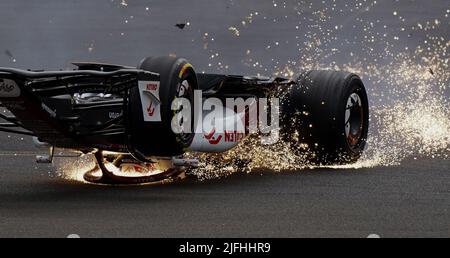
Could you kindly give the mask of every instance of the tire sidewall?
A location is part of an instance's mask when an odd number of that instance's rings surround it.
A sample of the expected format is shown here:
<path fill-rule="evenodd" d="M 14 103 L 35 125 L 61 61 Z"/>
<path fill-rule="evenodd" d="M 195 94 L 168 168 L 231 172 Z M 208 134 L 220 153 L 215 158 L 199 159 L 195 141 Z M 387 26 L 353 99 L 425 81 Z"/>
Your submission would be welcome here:
<path fill-rule="evenodd" d="M 289 143 L 294 152 L 304 156 L 306 151 L 310 161 L 314 164 L 345 164 L 355 162 L 361 155 L 365 147 L 368 131 L 369 115 L 367 94 L 362 81 L 357 75 L 351 73 L 336 71 L 322 71 L 315 70 L 303 72 L 299 77 L 296 84 L 290 89 L 288 93 L 282 101 L 282 116 L 284 120 L 282 129 L 284 141 Z M 346 106 L 349 96 L 355 92 L 358 94 L 362 102 L 363 114 L 363 129 L 358 146 L 352 148 L 349 144 L 345 132 L 345 116 Z M 307 148 L 299 147 L 305 144 L 309 147 Z M 291 137 L 296 134 L 299 137 Z"/>
<path fill-rule="evenodd" d="M 161 104 L 161 121 L 147 122 L 143 121 L 143 115 L 142 104 L 138 88 L 133 88 L 130 95 L 130 100 L 134 103 L 130 103 L 130 131 L 131 143 L 138 151 L 147 156 L 177 156 L 183 154 L 191 143 L 194 137 L 194 132 L 187 138 L 180 137 L 180 135 L 173 132 L 171 123 L 175 113 L 172 109 L 172 102 L 177 98 L 181 83 L 185 80 L 188 80 L 190 87 L 192 91 L 198 88 L 196 74 L 192 66 L 185 59 L 170 57 L 150 57 L 141 61 L 138 67 L 140 69 L 160 74 L 160 81 L 159 96 Z M 193 99 L 190 99 L 193 110 Z"/>

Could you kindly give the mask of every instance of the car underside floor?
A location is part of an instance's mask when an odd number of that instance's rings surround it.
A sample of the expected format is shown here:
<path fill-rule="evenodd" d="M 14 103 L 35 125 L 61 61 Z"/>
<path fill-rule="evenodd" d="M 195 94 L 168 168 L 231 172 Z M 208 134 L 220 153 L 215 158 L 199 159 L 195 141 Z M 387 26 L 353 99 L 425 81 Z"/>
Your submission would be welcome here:
<path fill-rule="evenodd" d="M 139 176 L 130 176 L 118 175 L 109 169 L 118 169 L 115 165 L 117 162 L 110 163 L 104 158 L 103 151 L 99 150 L 94 153 L 95 156 L 96 164 L 94 168 L 88 171 L 84 175 L 84 179 L 90 183 L 110 185 L 134 185 L 138 184 L 159 183 L 163 182 L 166 180 L 177 177 L 185 171 L 185 169 L 181 167 L 168 168 L 164 171 L 157 173 Z"/>

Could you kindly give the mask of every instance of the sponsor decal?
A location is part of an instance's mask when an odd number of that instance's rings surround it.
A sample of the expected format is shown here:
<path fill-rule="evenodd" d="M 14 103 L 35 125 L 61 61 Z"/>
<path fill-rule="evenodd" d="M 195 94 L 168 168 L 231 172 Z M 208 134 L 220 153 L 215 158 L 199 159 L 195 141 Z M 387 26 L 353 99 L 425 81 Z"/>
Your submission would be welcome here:
<path fill-rule="evenodd" d="M 244 133 L 235 131 L 225 131 L 225 142 L 239 142 L 244 139 L 245 135 Z"/>
<path fill-rule="evenodd" d="M 216 145 L 224 139 L 224 142 L 228 142 L 233 143 L 239 142 L 243 140 L 245 136 L 245 133 L 240 132 L 236 131 L 225 131 L 224 134 L 224 138 L 221 134 L 216 137 L 213 136 L 217 133 L 215 127 L 210 133 L 206 134 L 204 134 L 205 139 L 212 145 Z"/>
<path fill-rule="evenodd" d="M 180 97 L 186 96 L 185 95 L 185 93 L 189 90 L 190 86 L 187 80 L 184 80 L 183 82 L 178 85 L 178 89 L 177 92 L 178 92 L 177 96 Z"/>
<path fill-rule="evenodd" d="M 19 97 L 21 93 L 20 89 L 16 83 L 15 81 L 8 79 L 0 79 L 0 97 L 3 98 L 10 98 Z"/>
<path fill-rule="evenodd" d="M 10 84 L 6 83 L 3 81 L 1 82 L 0 83 L 0 90 L 4 92 L 9 93 L 14 90 L 14 86 Z"/>
<path fill-rule="evenodd" d="M 109 112 L 109 119 L 115 119 L 119 117 L 120 115 L 121 117 L 121 113 L 119 112 Z"/>
<path fill-rule="evenodd" d="M 212 144 L 217 144 L 221 141 L 228 143 L 239 142 L 249 134 L 257 134 L 261 135 L 260 140 L 262 144 L 267 145 L 276 143 L 279 139 L 280 101 L 278 98 L 258 98 L 252 97 L 245 99 L 241 97 L 233 98 L 219 99 L 215 97 L 203 98 L 204 91 L 200 90 L 194 90 L 194 97 L 192 101 L 185 98 L 175 98 L 172 103 L 171 109 L 175 114 L 172 120 L 172 131 L 177 134 L 182 133 L 190 133 L 192 129 L 190 124 L 186 123 L 180 127 L 180 121 L 194 121 L 194 128 L 199 144 L 197 145 L 193 144 L 191 149 L 206 149 L 201 145 L 207 140 Z M 213 138 L 214 134 L 208 133 L 212 125 L 212 121 L 217 121 L 214 123 L 215 133 L 222 135 L 223 139 Z M 181 105 L 189 108 L 183 108 L 183 112 L 178 112 Z M 185 105 L 186 100 L 191 105 Z M 207 144 L 204 146 L 212 147 Z"/>
<path fill-rule="evenodd" d="M 153 101 L 150 101 L 150 103 L 147 109 L 148 116 L 153 117 L 155 111 L 155 107 L 153 105 Z"/>
<path fill-rule="evenodd" d="M 216 138 L 217 137 L 214 137 L 216 131 L 215 127 L 209 134 L 205 134 L 204 136 L 209 143 L 213 145 L 217 145 L 222 139 L 222 135 L 220 135 Z"/>
<path fill-rule="evenodd" d="M 160 81 L 139 81 L 139 89 L 141 100 L 143 114 L 143 118 L 145 122 L 158 122 L 162 121 L 161 116 L 161 107 L 159 93 L 160 85 Z"/>
<path fill-rule="evenodd" d="M 158 84 L 156 83 L 149 83 L 146 85 L 146 89 L 150 91 L 154 91 L 158 90 Z"/>

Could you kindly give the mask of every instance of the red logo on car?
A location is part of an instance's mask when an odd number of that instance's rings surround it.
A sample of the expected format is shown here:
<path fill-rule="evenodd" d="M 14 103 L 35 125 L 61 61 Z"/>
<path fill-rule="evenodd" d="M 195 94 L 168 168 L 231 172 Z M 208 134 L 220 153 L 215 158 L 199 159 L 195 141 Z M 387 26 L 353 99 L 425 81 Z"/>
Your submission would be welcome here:
<path fill-rule="evenodd" d="M 244 139 L 245 135 L 244 133 L 236 131 L 225 131 L 225 142 L 239 142 Z"/>
<path fill-rule="evenodd" d="M 147 90 L 148 90 L 152 91 L 157 90 L 158 86 L 159 85 L 154 83 L 150 83 L 146 85 Z"/>
<path fill-rule="evenodd" d="M 147 112 L 150 117 L 152 117 L 154 115 L 155 109 L 153 106 L 153 101 L 150 101 L 150 103 L 147 109 Z"/>
<path fill-rule="evenodd" d="M 205 134 L 204 137 L 207 139 L 210 144 L 215 145 L 219 143 L 222 139 L 222 135 L 219 135 L 217 138 L 217 140 L 214 136 L 214 135 L 216 131 L 215 127 L 209 134 Z"/>

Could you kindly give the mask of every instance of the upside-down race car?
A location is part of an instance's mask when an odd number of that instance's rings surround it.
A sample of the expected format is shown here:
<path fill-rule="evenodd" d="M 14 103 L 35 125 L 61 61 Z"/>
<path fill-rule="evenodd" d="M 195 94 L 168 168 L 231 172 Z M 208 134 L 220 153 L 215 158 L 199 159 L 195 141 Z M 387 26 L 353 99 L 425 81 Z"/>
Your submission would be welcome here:
<path fill-rule="evenodd" d="M 334 71 L 305 71 L 296 79 L 254 77 L 196 73 L 191 65 L 184 59 L 172 57 L 151 57 L 143 60 L 137 68 L 97 63 L 74 63 L 78 69 L 67 71 L 27 71 L 9 68 L 0 68 L 0 104 L 13 115 L 0 114 L 4 122 L 0 124 L 0 131 L 32 136 L 37 145 L 50 147 L 50 155 L 37 157 L 38 162 L 52 162 L 55 148 L 71 149 L 83 154 L 94 153 L 97 167 L 85 173 L 85 179 L 91 182 L 109 184 L 127 184 L 155 182 L 176 177 L 187 168 L 196 165 L 196 160 L 185 158 L 184 154 L 190 152 L 225 152 L 233 148 L 249 134 L 248 130 L 237 132 L 217 131 L 213 128 L 199 133 L 193 120 L 189 124 L 193 131 L 175 133 L 172 124 L 177 111 L 173 109 L 172 100 L 184 97 L 194 106 L 194 91 L 201 92 L 202 98 L 254 98 L 257 103 L 260 98 L 280 96 L 280 138 L 289 143 L 293 151 L 301 151 L 300 145 L 308 146 L 312 162 L 319 164 L 342 164 L 354 162 L 359 158 L 365 146 L 368 132 L 368 101 L 366 91 L 360 78 L 356 74 Z M 248 105 L 243 111 L 232 111 L 245 128 L 248 124 L 247 118 L 250 109 Z M 131 169 L 147 172 L 140 176 L 123 176 L 113 171 Z M 224 118 L 224 123 L 235 123 L 236 119 Z"/>

